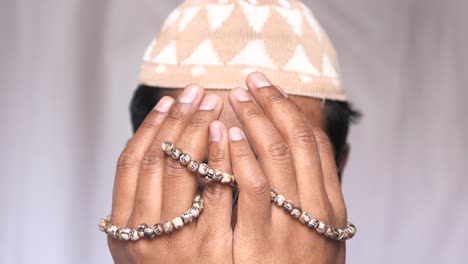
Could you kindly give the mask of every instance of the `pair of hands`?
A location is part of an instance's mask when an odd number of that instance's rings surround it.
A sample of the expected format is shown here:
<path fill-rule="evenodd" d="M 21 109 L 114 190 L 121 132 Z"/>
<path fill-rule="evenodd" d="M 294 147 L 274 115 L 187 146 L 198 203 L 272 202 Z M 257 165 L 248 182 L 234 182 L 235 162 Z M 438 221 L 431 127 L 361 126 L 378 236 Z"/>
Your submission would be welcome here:
<path fill-rule="evenodd" d="M 347 218 L 346 209 L 339 182 L 332 147 L 325 133 L 309 124 L 307 118 L 297 105 L 274 86 L 260 73 L 252 73 L 247 79 L 248 92 L 240 88 L 231 91 L 229 101 L 245 131 L 237 128 L 228 129 L 218 120 L 223 107 L 221 99 L 213 94 L 205 96 L 203 88 L 195 85 L 188 86 L 176 101 L 170 97 L 164 97 L 148 115 L 119 158 L 115 180 L 113 204 L 111 218 L 115 225 L 134 228 L 143 222 L 151 225 L 172 219 L 190 207 L 197 190 L 197 177 L 178 162 L 166 156 L 161 149 L 161 144 L 166 141 L 172 141 L 195 160 L 202 161 L 208 151 L 209 168 L 217 168 L 235 175 L 240 190 L 236 225 L 231 226 L 233 200 L 231 187 L 215 183 L 208 184 L 203 188 L 204 210 L 197 220 L 170 234 L 157 237 L 153 240 L 142 240 L 135 242 L 120 241 L 109 238 L 108 242 L 115 263 L 271 263 L 345 263 L 345 243 L 330 240 L 309 229 L 270 202 L 270 187 L 275 188 L 298 206 L 312 213 L 315 218 L 337 227 L 345 227 Z"/>

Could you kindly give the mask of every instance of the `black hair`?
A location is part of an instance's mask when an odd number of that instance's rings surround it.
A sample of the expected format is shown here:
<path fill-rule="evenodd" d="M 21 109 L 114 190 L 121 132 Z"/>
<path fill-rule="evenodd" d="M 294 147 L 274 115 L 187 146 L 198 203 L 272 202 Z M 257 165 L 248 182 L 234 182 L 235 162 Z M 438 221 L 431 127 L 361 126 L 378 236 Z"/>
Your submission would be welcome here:
<path fill-rule="evenodd" d="M 358 121 L 361 116 L 360 112 L 354 109 L 350 103 L 330 100 L 326 100 L 324 103 L 324 113 L 326 125 L 326 132 L 329 137 L 334 149 L 336 162 L 338 163 L 345 148 L 350 125 Z M 157 102 L 163 97 L 162 90 L 152 86 L 140 85 L 135 92 L 130 105 L 131 118 L 133 126 L 133 131 L 136 132 L 148 113 L 153 109 Z"/>

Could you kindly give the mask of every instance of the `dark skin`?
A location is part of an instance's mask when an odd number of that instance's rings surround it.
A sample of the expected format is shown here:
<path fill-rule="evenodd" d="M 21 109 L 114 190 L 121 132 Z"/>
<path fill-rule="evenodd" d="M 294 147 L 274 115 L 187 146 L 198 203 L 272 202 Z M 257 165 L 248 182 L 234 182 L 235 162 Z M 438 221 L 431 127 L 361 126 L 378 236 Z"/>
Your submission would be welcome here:
<path fill-rule="evenodd" d="M 333 149 L 325 133 L 320 100 L 295 96 L 285 96 L 280 90 L 268 83 L 260 73 L 253 73 L 247 79 L 248 92 L 242 89 L 235 89 L 231 91 L 205 91 L 202 87 L 191 85 L 183 91 L 175 90 L 171 94 L 177 101 L 168 96 L 162 98 L 123 151 L 118 163 L 114 191 L 114 197 L 111 217 L 114 224 L 134 228 L 141 223 L 153 224 L 173 219 L 189 207 L 197 189 L 197 179 L 185 167 L 165 156 L 160 147 L 164 141 L 171 141 L 195 159 L 200 161 L 208 153 L 209 166 L 233 173 L 236 177 L 240 191 L 236 221 L 231 227 L 232 209 L 232 188 L 212 182 L 203 189 L 205 208 L 198 220 L 171 234 L 159 237 L 151 241 L 125 242 L 109 239 L 109 246 L 116 263 L 179 263 L 183 262 L 206 263 L 345 263 L 345 243 L 332 241 L 305 227 L 298 221 L 293 221 L 287 213 L 271 204 L 268 191 L 273 187 L 317 218 L 336 227 L 344 227 L 347 221 L 346 208 L 340 186 Z"/>

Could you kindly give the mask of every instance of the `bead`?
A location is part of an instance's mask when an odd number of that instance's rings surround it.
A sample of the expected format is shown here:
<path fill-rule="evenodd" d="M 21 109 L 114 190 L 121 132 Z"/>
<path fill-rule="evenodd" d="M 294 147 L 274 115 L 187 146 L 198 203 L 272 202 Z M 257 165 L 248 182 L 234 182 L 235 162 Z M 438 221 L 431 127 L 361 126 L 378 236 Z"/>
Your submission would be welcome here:
<path fill-rule="evenodd" d="M 347 239 L 349 239 L 353 238 L 356 232 L 356 228 L 353 224 L 349 223 L 348 222 L 347 228 L 346 226 L 345 231 Z"/>
<path fill-rule="evenodd" d="M 121 237 L 121 232 L 122 228 L 118 228 L 115 233 L 115 238 L 119 240 L 123 239 Z"/>
<path fill-rule="evenodd" d="M 199 166 L 198 171 L 200 175 L 205 176 L 206 176 L 207 173 L 209 169 L 209 166 L 205 163 L 201 163 Z"/>
<path fill-rule="evenodd" d="M 325 233 L 327 229 L 327 225 L 324 222 L 320 221 L 319 222 L 318 227 L 316 229 L 318 233 L 323 234 Z"/>
<path fill-rule="evenodd" d="M 151 227 L 146 227 L 144 230 L 144 236 L 148 239 L 153 239 L 155 237 L 155 233 L 153 228 Z"/>
<path fill-rule="evenodd" d="M 193 201 L 195 203 L 201 203 L 199 202 L 203 200 L 202 199 L 201 195 L 197 194 Z"/>
<path fill-rule="evenodd" d="M 174 231 L 174 227 L 171 221 L 168 221 L 164 223 L 163 226 L 164 232 L 167 234 L 172 233 Z"/>
<path fill-rule="evenodd" d="M 271 201 L 275 201 L 275 199 L 278 194 L 277 190 L 273 188 L 270 190 L 270 195 Z"/>
<path fill-rule="evenodd" d="M 99 224 L 99 228 L 102 232 L 106 232 L 108 224 L 108 221 L 105 221 L 104 219 L 100 221 Z"/>
<path fill-rule="evenodd" d="M 309 213 L 305 211 L 301 214 L 301 215 L 299 219 L 300 222 L 304 224 L 308 224 L 308 223 L 311 219 L 310 213 Z"/>
<path fill-rule="evenodd" d="M 127 228 L 124 228 L 120 230 L 120 237 L 121 239 L 126 241 L 130 240 L 130 234 L 131 230 Z"/>
<path fill-rule="evenodd" d="M 192 205 L 192 208 L 195 208 L 200 209 L 201 205 L 200 207 L 200 203 L 196 202 L 195 201 Z"/>
<path fill-rule="evenodd" d="M 172 150 L 176 147 L 175 146 L 172 142 L 164 142 L 161 147 L 162 147 L 162 149 L 167 155 L 171 155 Z"/>
<path fill-rule="evenodd" d="M 138 231 L 136 230 L 131 230 L 129 234 L 129 237 L 131 241 L 138 241 L 140 238 L 138 234 Z"/>
<path fill-rule="evenodd" d="M 176 230 L 177 230 L 183 227 L 184 225 L 183 219 L 181 217 L 177 217 L 173 219 L 172 222 L 173 225 Z"/>
<path fill-rule="evenodd" d="M 342 229 L 337 229 L 336 232 L 337 230 L 337 235 L 336 240 L 340 240 L 340 241 L 344 239 L 346 234 L 344 230 Z"/>
<path fill-rule="evenodd" d="M 294 208 L 294 204 L 293 201 L 289 200 L 288 200 L 284 203 L 283 208 L 284 208 L 286 212 L 290 213 Z"/>
<path fill-rule="evenodd" d="M 327 237 L 333 239 L 335 239 L 335 232 L 334 228 L 333 228 L 330 226 L 328 226 L 326 232 L 323 234 Z"/>
<path fill-rule="evenodd" d="M 186 210 L 188 211 L 183 212 L 181 216 L 182 220 L 183 218 L 184 224 L 186 224 L 190 223 L 193 219 L 193 217 L 190 211 L 191 210 Z"/>
<path fill-rule="evenodd" d="M 116 232 L 118 228 L 118 227 L 112 224 L 109 226 L 108 226 L 107 230 L 107 234 L 111 237 L 115 238 L 116 236 Z"/>
<path fill-rule="evenodd" d="M 181 151 L 183 150 L 178 149 L 174 149 L 171 151 L 171 155 L 173 159 L 178 160 L 183 152 Z"/>
<path fill-rule="evenodd" d="M 227 173 L 223 173 L 222 176 L 221 183 L 226 184 L 227 184 L 231 183 L 232 179 L 232 176 L 231 175 Z"/>
<path fill-rule="evenodd" d="M 188 154 L 185 153 L 181 155 L 179 159 L 182 165 L 186 166 L 187 165 L 188 165 L 191 160 L 191 156 Z"/>
<path fill-rule="evenodd" d="M 274 200 L 274 203 L 278 206 L 283 206 L 283 205 L 285 201 L 285 197 L 282 195 L 280 194 L 276 196 Z"/>
<path fill-rule="evenodd" d="M 218 182 L 220 182 L 223 177 L 223 172 L 221 171 L 222 170 L 216 169 L 214 174 L 213 179 L 214 180 Z"/>
<path fill-rule="evenodd" d="M 302 213 L 300 209 L 301 208 L 295 208 L 289 213 L 294 217 L 292 218 L 299 219 Z"/>
<path fill-rule="evenodd" d="M 198 167 L 198 162 L 195 160 L 191 160 L 188 165 L 187 167 L 190 171 L 195 172 L 197 171 Z"/>
<path fill-rule="evenodd" d="M 138 234 L 140 238 L 143 238 L 145 236 L 144 232 L 145 228 L 149 227 L 145 224 L 140 224 L 137 229 Z"/>
<path fill-rule="evenodd" d="M 160 224 L 155 224 L 153 227 L 154 232 L 156 236 L 159 236 L 163 234 L 164 233 L 164 229 L 162 224 L 158 223 Z"/>
<path fill-rule="evenodd" d="M 200 213 L 200 209 L 195 207 L 192 207 L 190 210 L 191 215 L 192 213 L 193 218 L 197 218 L 198 217 Z"/>
<path fill-rule="evenodd" d="M 319 221 L 317 219 L 313 218 L 308 222 L 308 226 L 311 228 L 316 229 L 318 226 Z"/>
<path fill-rule="evenodd" d="M 209 169 L 206 174 L 206 178 L 209 180 L 212 180 L 214 176 L 215 172 L 213 169 Z"/>

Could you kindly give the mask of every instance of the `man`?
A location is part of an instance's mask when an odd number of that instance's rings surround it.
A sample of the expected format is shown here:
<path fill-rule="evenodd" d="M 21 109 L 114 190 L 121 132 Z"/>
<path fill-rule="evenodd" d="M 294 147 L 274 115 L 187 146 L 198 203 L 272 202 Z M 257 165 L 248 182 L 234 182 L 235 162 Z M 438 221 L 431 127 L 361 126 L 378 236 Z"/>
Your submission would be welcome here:
<path fill-rule="evenodd" d="M 298 1 L 190 0 L 185 2 L 168 17 L 159 35 L 146 52 L 140 80 L 141 84 L 135 94 L 131 106 L 135 135 L 125 148 L 118 162 L 111 218 L 102 221 L 102 229 L 110 235 L 109 244 L 115 263 L 179 263 L 183 262 L 206 263 L 345 263 L 345 242 L 339 241 L 352 237 L 339 181 L 350 149 L 346 143 L 349 124 L 359 116 L 348 104 L 339 78 L 335 52 L 325 33 L 305 6 Z M 212 182 L 203 182 L 199 197 L 190 202 L 197 195 L 198 179 L 190 169 L 207 176 Z M 234 210 L 233 192 L 240 194 Z M 215 168 L 221 179 L 213 181 Z M 206 168 L 194 161 L 207 161 Z M 225 174 L 230 185 L 221 183 Z"/>

